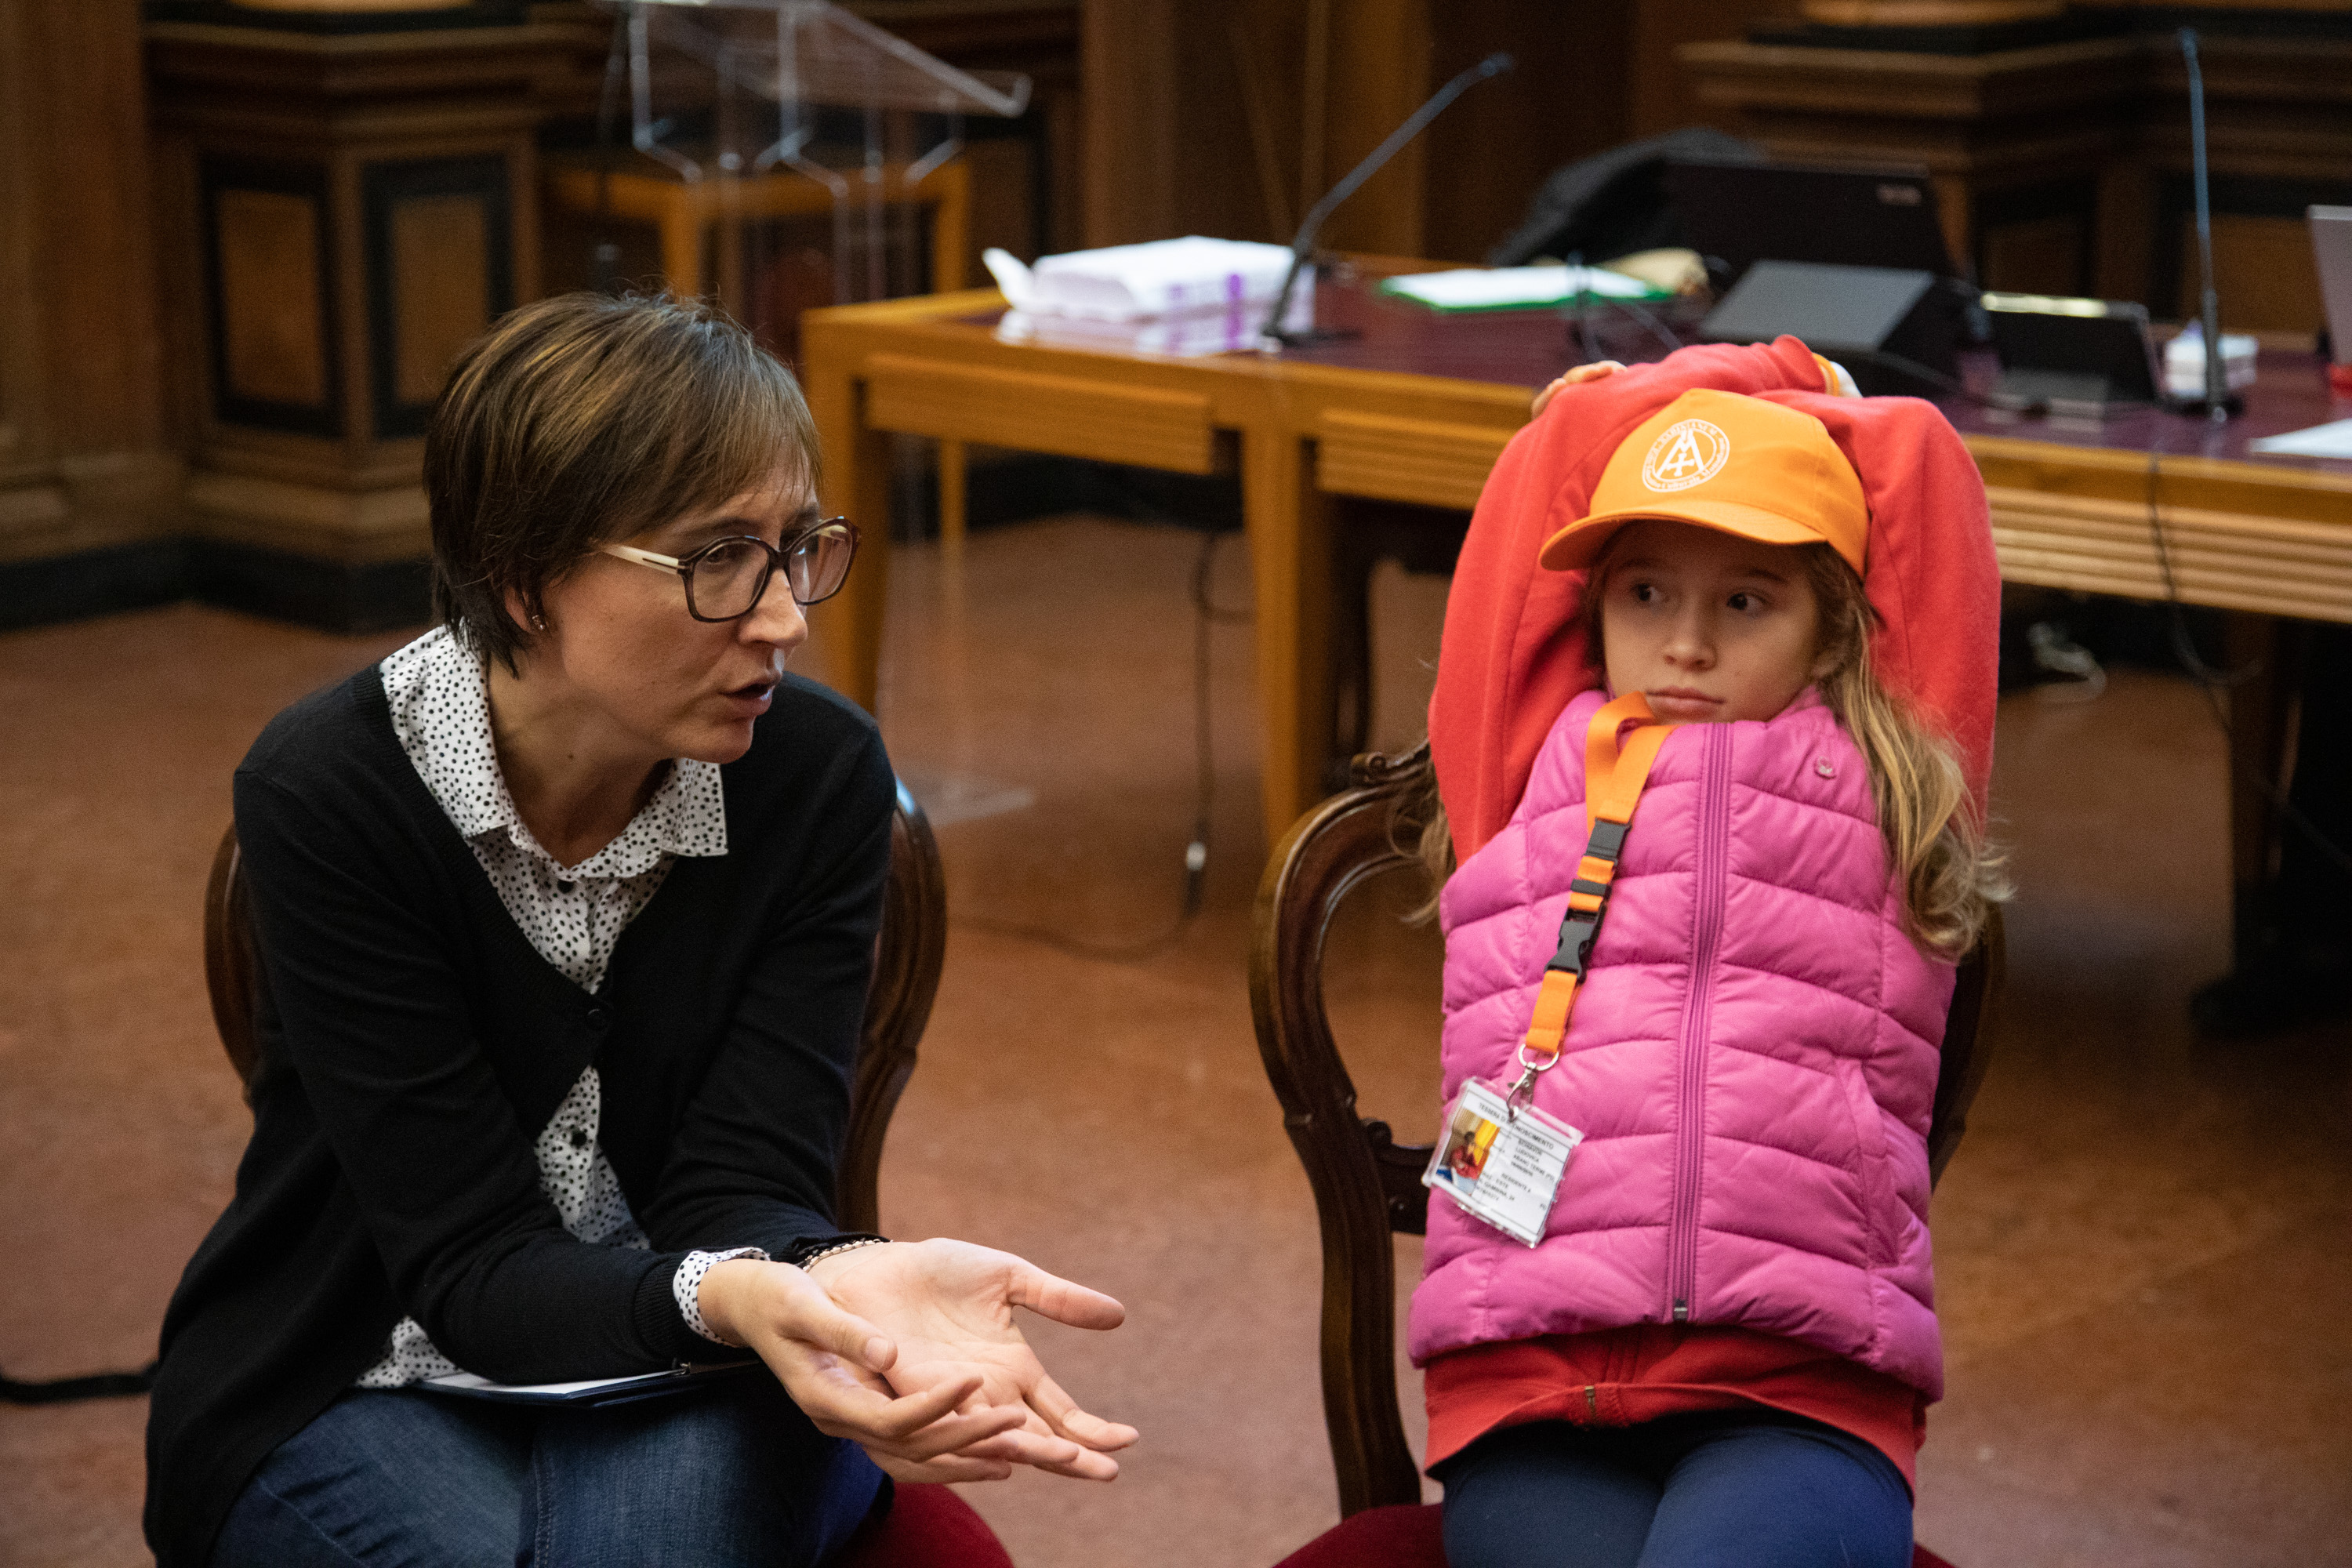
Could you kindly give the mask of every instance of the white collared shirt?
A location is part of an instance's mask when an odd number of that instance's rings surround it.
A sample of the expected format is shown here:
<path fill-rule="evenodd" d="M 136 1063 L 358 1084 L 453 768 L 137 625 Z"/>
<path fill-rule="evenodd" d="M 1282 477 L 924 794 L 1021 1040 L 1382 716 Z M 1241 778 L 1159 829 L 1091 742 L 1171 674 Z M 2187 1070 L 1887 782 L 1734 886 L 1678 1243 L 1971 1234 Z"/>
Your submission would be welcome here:
<path fill-rule="evenodd" d="M 509 914 L 541 956 L 584 991 L 598 990 L 622 931 L 653 898 L 677 856 L 724 856 L 727 837 L 720 769 L 710 763 L 677 758 L 655 795 L 614 839 L 577 866 L 562 867 L 539 844 L 513 805 L 496 756 L 483 661 L 444 626 L 385 658 L 380 668 L 396 735 L 427 789 L 466 841 Z M 600 1143 L 601 1079 L 593 1064 L 584 1069 L 533 1143 L 542 1186 L 570 1233 L 585 1243 L 649 1249 Z M 355 1387 L 394 1388 L 460 1370 L 432 1344 L 415 1318 L 396 1324 L 383 1359 L 358 1379 Z M 698 1309 L 698 1282 L 710 1265 L 728 1257 L 766 1255 L 747 1247 L 726 1253 L 692 1253 L 675 1277 L 674 1292 L 688 1325 L 714 1341 Z"/>

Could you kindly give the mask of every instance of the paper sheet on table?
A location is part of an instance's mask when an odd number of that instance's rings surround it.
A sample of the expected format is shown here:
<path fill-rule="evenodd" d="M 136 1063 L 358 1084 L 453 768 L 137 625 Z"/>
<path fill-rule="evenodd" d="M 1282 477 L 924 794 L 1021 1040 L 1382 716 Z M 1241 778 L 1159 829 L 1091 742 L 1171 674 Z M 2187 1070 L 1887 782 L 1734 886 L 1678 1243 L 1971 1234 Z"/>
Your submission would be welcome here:
<path fill-rule="evenodd" d="M 2352 417 L 2273 437 L 2256 439 L 2248 443 L 2248 450 L 2254 454 L 2345 459 L 2352 459 Z"/>
<path fill-rule="evenodd" d="M 1380 283 L 1381 292 L 1412 300 L 1441 310 L 1468 310 L 1525 309 L 1569 303 L 1580 295 L 1601 299 L 1651 300 L 1671 297 L 1635 278 L 1598 268 L 1555 265 L 1494 268 L 1469 268 L 1392 277 Z"/>
<path fill-rule="evenodd" d="M 740 1359 L 719 1363 L 701 1363 L 642 1374 L 536 1384 L 506 1384 L 462 1372 L 424 1380 L 414 1385 L 421 1391 L 520 1404 L 546 1405 L 593 1405 L 624 1403 L 681 1390 L 761 1366 L 757 1359 Z"/>

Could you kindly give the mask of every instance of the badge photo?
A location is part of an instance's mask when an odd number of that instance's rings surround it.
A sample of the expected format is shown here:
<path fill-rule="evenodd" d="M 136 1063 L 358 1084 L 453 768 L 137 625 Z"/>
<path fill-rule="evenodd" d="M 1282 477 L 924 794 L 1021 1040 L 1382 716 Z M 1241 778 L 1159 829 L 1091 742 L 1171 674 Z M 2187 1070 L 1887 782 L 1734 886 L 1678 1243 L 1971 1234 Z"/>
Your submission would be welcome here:
<path fill-rule="evenodd" d="M 1423 1178 L 1425 1186 L 1448 1197 L 1466 1214 L 1532 1247 L 1540 1241 L 1570 1158 L 1584 1135 L 1528 1105 L 1513 1103 L 1492 1085 L 1474 1080 L 1465 1084 L 1445 1121 L 1444 1131 Z"/>

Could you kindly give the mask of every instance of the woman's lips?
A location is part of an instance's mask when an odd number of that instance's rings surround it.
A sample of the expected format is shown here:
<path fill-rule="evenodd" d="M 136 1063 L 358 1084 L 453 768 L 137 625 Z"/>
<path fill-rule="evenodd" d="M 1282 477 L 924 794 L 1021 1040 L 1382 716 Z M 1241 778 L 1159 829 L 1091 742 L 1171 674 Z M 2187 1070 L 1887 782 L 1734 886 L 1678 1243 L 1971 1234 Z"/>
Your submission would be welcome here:
<path fill-rule="evenodd" d="M 775 685 L 766 682 L 753 682 L 723 693 L 726 700 L 744 712 L 753 716 L 765 712 L 772 702 Z"/>

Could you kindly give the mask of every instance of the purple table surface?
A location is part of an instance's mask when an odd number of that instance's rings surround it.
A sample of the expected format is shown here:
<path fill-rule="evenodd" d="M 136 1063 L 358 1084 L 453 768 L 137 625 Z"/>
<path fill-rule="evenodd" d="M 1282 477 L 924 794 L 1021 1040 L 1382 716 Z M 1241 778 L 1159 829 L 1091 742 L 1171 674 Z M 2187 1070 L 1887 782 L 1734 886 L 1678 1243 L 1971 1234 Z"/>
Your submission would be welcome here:
<path fill-rule="evenodd" d="M 1358 331 L 1362 335 L 1287 351 L 1286 357 L 1317 364 L 1423 374 L 1538 388 L 1567 369 L 1591 359 L 1654 360 L 1668 350 L 1660 331 L 1694 340 L 1696 311 L 1647 307 L 1655 326 L 1619 305 L 1588 307 L 1582 342 L 1576 324 L 1555 310 L 1444 314 L 1359 286 L 1327 288 L 1318 300 L 1319 324 Z M 2352 461 L 2252 454 L 2249 441 L 2352 416 L 2352 400 L 2331 396 L 2324 361 L 2315 353 L 2263 351 L 2242 415 L 2218 425 L 2200 415 L 2140 407 L 2103 419 L 2021 415 L 1954 397 L 1937 400 L 1961 435 L 2028 439 L 2062 446 L 2139 451 L 2158 447 L 2164 456 L 2205 458 L 2352 475 Z M 1966 378 L 1972 386 L 1989 388 L 1996 368 L 1988 356 L 1969 356 Z"/>
<path fill-rule="evenodd" d="M 1376 291 L 1371 278 L 1319 284 L 1317 325 L 1352 334 L 1287 348 L 1280 357 L 1286 363 L 1330 368 L 1424 375 L 1537 388 L 1576 364 L 1611 358 L 1631 363 L 1661 358 L 1676 341 L 1695 341 L 1698 310 L 1678 301 L 1638 308 L 1594 301 L 1579 322 L 1557 309 L 1444 314 Z M 2256 455 L 2245 449 L 2252 440 L 2352 416 L 2352 400 L 2331 396 L 2324 363 L 2316 353 L 2264 350 L 2242 415 L 2218 425 L 2200 415 L 2142 407 L 2100 419 L 2014 414 L 1954 396 L 1937 401 L 1962 436 L 2023 439 L 2067 447 L 2145 452 L 2155 447 L 2166 458 L 2199 457 L 2352 477 L 2352 461 Z M 1121 329 L 1091 325 L 1064 345 L 1118 352 Z M 1970 355 L 1963 374 L 1971 386 L 1990 387 L 1995 369 L 1988 355 Z M 973 324 L 994 324 L 998 312 L 970 318 Z"/>

